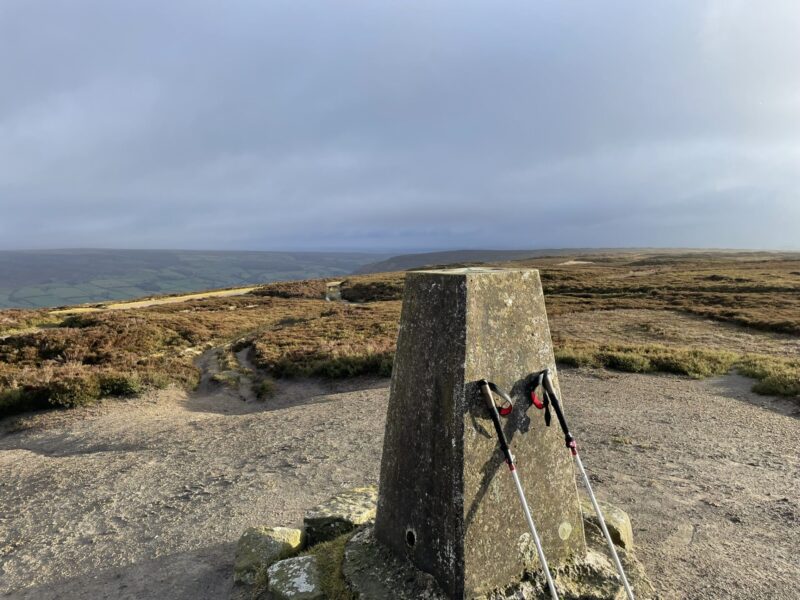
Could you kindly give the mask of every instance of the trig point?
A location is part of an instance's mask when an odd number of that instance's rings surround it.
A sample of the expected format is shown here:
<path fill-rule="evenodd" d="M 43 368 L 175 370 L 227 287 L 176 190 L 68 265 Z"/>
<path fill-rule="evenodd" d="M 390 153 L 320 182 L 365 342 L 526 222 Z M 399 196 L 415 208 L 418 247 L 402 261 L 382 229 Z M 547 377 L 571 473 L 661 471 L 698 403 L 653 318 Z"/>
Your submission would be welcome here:
<path fill-rule="evenodd" d="M 452 599 L 467 598 L 518 582 L 525 571 L 538 569 L 538 559 L 511 479 L 503 461 L 478 381 L 486 377 L 511 393 L 517 407 L 504 425 L 544 549 L 551 566 L 585 552 L 584 534 L 572 463 L 557 424 L 547 429 L 525 394 L 531 374 L 547 367 L 556 370 L 539 274 L 536 270 L 471 268 L 412 272 L 407 275 L 397 350 L 394 364 L 381 469 L 375 537 L 396 554 L 407 558 L 419 569 L 432 575 Z"/>

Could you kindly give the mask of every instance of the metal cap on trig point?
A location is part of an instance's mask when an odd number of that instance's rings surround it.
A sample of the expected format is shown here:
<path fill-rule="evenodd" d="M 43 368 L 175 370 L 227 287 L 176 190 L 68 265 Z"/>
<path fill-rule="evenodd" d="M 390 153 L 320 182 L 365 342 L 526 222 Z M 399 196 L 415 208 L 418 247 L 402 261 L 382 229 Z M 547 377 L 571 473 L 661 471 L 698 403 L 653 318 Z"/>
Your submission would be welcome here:
<path fill-rule="evenodd" d="M 498 445 L 478 383 L 483 378 L 490 379 L 512 394 L 516 406 L 504 425 L 548 560 L 552 566 L 586 550 L 572 462 L 557 427 L 548 428 L 531 411 L 527 387 L 532 374 L 548 367 L 556 371 L 539 274 L 536 270 L 478 268 L 411 272 L 407 275 L 398 343 L 393 372 L 381 468 L 376 537 L 397 554 L 408 557 L 418 568 L 434 576 L 451 598 L 466 598 L 519 581 L 525 571 L 538 569 L 538 558 Z"/>

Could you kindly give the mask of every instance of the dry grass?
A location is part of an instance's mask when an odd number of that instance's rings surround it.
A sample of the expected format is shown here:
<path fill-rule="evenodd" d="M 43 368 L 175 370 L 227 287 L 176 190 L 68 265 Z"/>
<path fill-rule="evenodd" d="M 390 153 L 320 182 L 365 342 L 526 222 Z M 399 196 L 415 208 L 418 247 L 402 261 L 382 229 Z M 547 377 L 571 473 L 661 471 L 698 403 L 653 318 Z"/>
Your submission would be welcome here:
<path fill-rule="evenodd" d="M 224 299 L 217 298 L 124 311 L 103 311 L 69 316 L 54 327 L 10 336 L 0 340 L 0 415 L 38 408 L 84 404 L 106 395 L 124 395 L 129 388 L 158 387 L 171 383 L 191 388 L 197 383 L 200 374 L 192 361 L 204 346 L 224 342 L 260 328 L 274 327 L 288 320 L 304 318 L 309 308 L 306 304 L 280 298 L 244 296 Z M 322 310 L 326 303 L 320 301 L 318 310 Z"/>
<path fill-rule="evenodd" d="M 653 372 L 662 372 L 680 374 L 695 378 L 702 378 L 727 373 L 737 361 L 737 355 L 728 351 L 688 349 L 651 345 L 604 345 L 598 346 L 568 345 L 557 348 L 556 357 L 559 363 L 570 366 L 583 366 L 602 367 L 621 371 L 642 373 Z"/>
<path fill-rule="evenodd" d="M 347 533 L 331 541 L 315 545 L 305 553 L 316 557 L 317 565 L 320 575 L 321 586 L 326 597 L 330 600 L 355 600 L 356 596 L 351 590 L 344 577 L 342 569 L 346 545 L 354 533 Z"/>
<path fill-rule="evenodd" d="M 588 311 L 555 315 L 550 318 L 550 325 L 554 341 L 561 346 L 578 343 L 598 345 L 607 344 L 622 344 L 659 345 L 690 349 L 707 349 L 726 350 L 739 354 L 750 353 L 780 356 L 800 355 L 800 336 L 758 330 L 700 317 L 680 311 L 637 309 L 617 309 Z"/>
<path fill-rule="evenodd" d="M 349 277 L 341 284 L 342 296 L 358 303 L 325 302 L 326 279 L 269 284 L 245 296 L 203 299 L 117 311 L 103 310 L 64 317 L 41 311 L 0 311 L 0 415 L 49 406 L 69 406 L 95 401 L 99 396 L 132 394 L 145 387 L 175 383 L 191 388 L 199 378 L 192 359 L 205 347 L 238 341 L 236 350 L 251 346 L 253 361 L 271 377 L 309 376 L 346 377 L 362 374 L 388 375 L 391 367 L 399 317 L 404 272 Z M 756 391 L 797 396 L 800 383 L 797 355 L 800 346 L 800 260 L 795 256 L 756 254 L 669 254 L 576 256 L 577 264 L 562 257 L 506 264 L 540 268 L 558 356 L 563 364 L 587 364 L 638 372 L 667 371 L 696 377 L 717 374 L 734 367 L 758 380 Z"/>
<path fill-rule="evenodd" d="M 781 332 L 800 335 L 800 276 L 800 256 L 763 253 L 645 254 L 622 253 L 618 255 L 611 254 L 575 256 L 579 262 L 570 264 L 563 257 L 535 259 L 503 263 L 499 266 L 536 268 L 540 270 L 550 316 L 593 310 L 627 309 L 678 310 L 704 317 L 766 331 Z M 403 272 L 361 276 L 349 280 L 353 297 L 359 301 L 395 300 L 402 298 Z"/>
<path fill-rule="evenodd" d="M 404 283 L 404 275 L 396 273 L 381 273 L 372 275 L 362 276 L 345 279 L 341 285 L 341 293 L 342 299 L 351 302 L 365 302 L 395 300 L 401 300 Z"/>
<path fill-rule="evenodd" d="M 400 303 L 395 301 L 357 305 L 327 303 L 322 311 L 308 311 L 306 318 L 281 324 L 263 331 L 253 339 L 254 360 L 257 365 L 279 377 L 304 376 L 318 376 L 338 378 L 367 374 L 388 376 L 391 370 L 400 312 Z"/>
<path fill-rule="evenodd" d="M 327 283 L 335 279 L 310 279 L 308 280 L 276 282 L 267 284 L 256 289 L 253 294 L 259 296 L 268 296 L 285 298 L 325 299 L 326 293 Z"/>
<path fill-rule="evenodd" d="M 652 373 L 659 372 L 672 373 L 698 378 L 722 375 L 734 369 L 743 375 L 756 379 L 753 390 L 759 393 L 792 397 L 800 395 L 800 360 L 770 356 L 737 354 L 729 351 L 708 349 L 702 350 L 650 345 L 568 345 L 557 348 L 556 359 L 562 365 L 576 367 L 586 366 L 638 373 Z"/>
<path fill-rule="evenodd" d="M 55 316 L 51 315 L 45 311 L 8 309 L 9 310 L 0 310 L 0 337 L 11 335 L 35 328 L 43 327 L 59 323 L 60 319 Z"/>

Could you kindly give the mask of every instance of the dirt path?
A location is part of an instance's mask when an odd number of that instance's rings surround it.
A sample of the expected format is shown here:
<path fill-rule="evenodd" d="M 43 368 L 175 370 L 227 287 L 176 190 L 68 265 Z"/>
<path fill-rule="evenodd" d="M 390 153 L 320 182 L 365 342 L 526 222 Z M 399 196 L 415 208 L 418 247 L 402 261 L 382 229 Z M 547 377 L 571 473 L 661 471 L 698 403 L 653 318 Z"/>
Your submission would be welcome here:
<path fill-rule="evenodd" d="M 99 306 L 81 306 L 70 308 L 51 311 L 50 314 L 57 315 L 66 315 L 109 310 L 123 310 L 148 307 L 159 305 L 177 303 L 208 298 L 221 297 L 229 297 L 243 295 L 257 289 L 257 285 L 247 287 L 203 292 L 138 300 L 110 303 Z"/>
<path fill-rule="evenodd" d="M 41 415 L 23 422 L 0 421 L 0 592 L 14 599 L 224 599 L 229 589 L 234 543 L 244 528 L 253 524 L 297 524 L 305 509 L 343 488 L 377 482 L 387 391 L 386 380 L 362 380 L 332 386 L 315 382 L 279 383 L 277 396 L 265 404 L 241 401 L 235 392 L 204 393 L 189 397 L 175 389 L 125 403 L 118 401 L 90 409 Z M 599 495 L 630 511 L 638 552 L 664 599 L 692 598 L 795 599 L 800 588 L 798 470 L 800 466 L 800 411 L 788 401 L 766 399 L 747 392 L 750 383 L 734 378 L 697 382 L 669 376 L 610 375 L 604 372 L 564 371 L 561 378 L 574 428 Z"/>

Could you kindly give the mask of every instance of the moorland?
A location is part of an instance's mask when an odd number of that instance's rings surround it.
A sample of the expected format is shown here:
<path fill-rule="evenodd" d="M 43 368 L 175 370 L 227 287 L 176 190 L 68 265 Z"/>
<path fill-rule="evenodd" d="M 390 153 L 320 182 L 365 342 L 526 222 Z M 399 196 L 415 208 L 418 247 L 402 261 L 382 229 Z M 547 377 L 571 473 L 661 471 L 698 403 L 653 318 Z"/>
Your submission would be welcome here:
<path fill-rule="evenodd" d="M 236 541 L 247 527 L 299 523 L 306 510 L 345 488 L 377 484 L 394 347 L 405 273 L 394 272 L 275 283 L 237 290 L 51 310 L 0 311 L 0 471 L 0 594 L 19 600 L 74 600 L 103 597 L 137 600 L 219 598 L 230 594 Z M 762 253 L 625 252 L 542 257 L 500 264 L 540 268 L 559 365 L 559 382 L 598 496 L 626 510 L 632 518 L 636 550 L 661 598 L 795 599 L 800 576 L 795 553 L 800 539 L 800 508 L 795 493 L 798 464 L 798 289 L 800 256 Z"/>
<path fill-rule="evenodd" d="M 210 352 L 222 366 L 218 380 L 237 386 L 246 375 L 260 397 L 267 396 L 275 378 L 309 377 L 344 378 L 362 375 L 387 376 L 391 371 L 405 271 L 348 276 L 335 284 L 342 301 L 325 300 L 333 278 L 268 283 L 239 296 L 205 298 L 119 310 L 79 307 L 72 310 L 7 310 L 0 312 L 0 414 L 7 415 L 40 408 L 83 406 L 104 397 L 136 395 L 145 389 L 175 384 L 191 390 L 202 379 L 198 358 Z M 753 379 L 755 392 L 797 397 L 800 390 L 800 255 L 768 253 L 706 253 L 608 252 L 505 261 L 498 266 L 540 268 L 558 363 L 565 366 L 591 366 L 636 373 L 665 372 L 700 378 L 736 371 Z"/>

